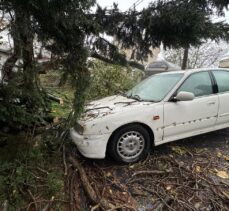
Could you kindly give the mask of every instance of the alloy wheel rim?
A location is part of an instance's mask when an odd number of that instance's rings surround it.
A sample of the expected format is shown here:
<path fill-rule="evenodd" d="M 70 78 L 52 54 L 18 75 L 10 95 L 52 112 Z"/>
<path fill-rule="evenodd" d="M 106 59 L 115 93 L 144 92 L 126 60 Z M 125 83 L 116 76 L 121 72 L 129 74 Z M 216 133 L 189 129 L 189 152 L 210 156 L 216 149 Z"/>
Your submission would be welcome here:
<path fill-rule="evenodd" d="M 133 159 L 137 157 L 141 154 L 144 149 L 145 145 L 145 140 L 141 133 L 140 133 L 136 131 L 130 131 L 125 133 L 119 138 L 119 139 L 117 143 L 117 151 L 119 155 L 120 156 L 125 159 Z"/>

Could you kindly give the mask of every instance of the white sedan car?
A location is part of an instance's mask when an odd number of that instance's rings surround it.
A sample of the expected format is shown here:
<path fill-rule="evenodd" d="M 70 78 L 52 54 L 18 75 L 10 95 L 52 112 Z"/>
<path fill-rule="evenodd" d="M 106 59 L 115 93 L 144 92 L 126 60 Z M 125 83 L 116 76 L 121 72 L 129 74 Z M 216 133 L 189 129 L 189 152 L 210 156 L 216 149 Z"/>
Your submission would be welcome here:
<path fill-rule="evenodd" d="M 95 158 L 99 159 L 104 158 L 108 152 L 112 157 L 118 161 L 129 163 L 138 161 L 143 158 L 152 147 L 172 141 L 229 127 L 229 69 L 219 69 L 200 69 L 163 73 L 154 75 L 146 79 L 124 94 L 112 96 L 96 101 L 92 102 L 86 106 L 84 114 L 78 124 L 70 130 L 71 136 L 83 156 L 90 158 Z"/>

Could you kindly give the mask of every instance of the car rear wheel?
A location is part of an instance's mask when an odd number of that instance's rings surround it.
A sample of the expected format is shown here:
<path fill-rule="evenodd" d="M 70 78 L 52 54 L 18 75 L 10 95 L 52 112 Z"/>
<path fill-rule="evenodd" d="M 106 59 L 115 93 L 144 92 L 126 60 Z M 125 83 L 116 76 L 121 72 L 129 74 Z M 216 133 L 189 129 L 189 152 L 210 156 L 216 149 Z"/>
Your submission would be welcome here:
<path fill-rule="evenodd" d="M 148 132 L 143 126 L 135 124 L 132 125 L 128 125 L 115 132 L 112 137 L 109 143 L 108 148 L 109 153 L 115 160 L 127 163 L 131 163 L 136 162 L 146 157 L 150 144 L 150 137 Z"/>

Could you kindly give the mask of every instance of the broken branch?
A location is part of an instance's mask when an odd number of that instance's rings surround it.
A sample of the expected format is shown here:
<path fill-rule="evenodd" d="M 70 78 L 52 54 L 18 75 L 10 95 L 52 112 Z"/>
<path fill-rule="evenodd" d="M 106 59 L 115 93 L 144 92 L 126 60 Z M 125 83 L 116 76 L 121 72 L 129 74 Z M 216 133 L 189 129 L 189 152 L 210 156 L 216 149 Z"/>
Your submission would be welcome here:
<path fill-rule="evenodd" d="M 94 204 L 99 204 L 101 208 L 106 209 L 104 210 L 114 209 L 115 207 L 116 206 L 112 204 L 105 199 L 103 198 L 100 199 L 100 198 L 96 193 L 92 186 L 91 185 L 89 181 L 86 173 L 84 169 L 80 163 L 75 159 L 71 156 L 70 155 L 69 159 L 72 164 L 74 168 L 78 170 L 80 178 L 82 182 L 82 184 L 86 193 L 90 199 Z"/>

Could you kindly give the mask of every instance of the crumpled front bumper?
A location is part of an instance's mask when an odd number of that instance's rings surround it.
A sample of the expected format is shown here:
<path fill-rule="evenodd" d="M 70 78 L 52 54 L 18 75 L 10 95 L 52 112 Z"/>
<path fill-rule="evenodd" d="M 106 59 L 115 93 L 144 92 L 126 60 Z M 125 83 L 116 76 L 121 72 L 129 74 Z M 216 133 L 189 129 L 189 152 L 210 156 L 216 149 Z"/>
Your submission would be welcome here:
<path fill-rule="evenodd" d="M 70 134 L 73 141 L 77 146 L 78 149 L 82 155 L 88 158 L 92 158 L 99 159 L 105 158 L 106 153 L 106 149 L 109 138 L 111 134 L 92 135 L 81 135 L 76 131 L 72 128 L 70 129 Z"/>

